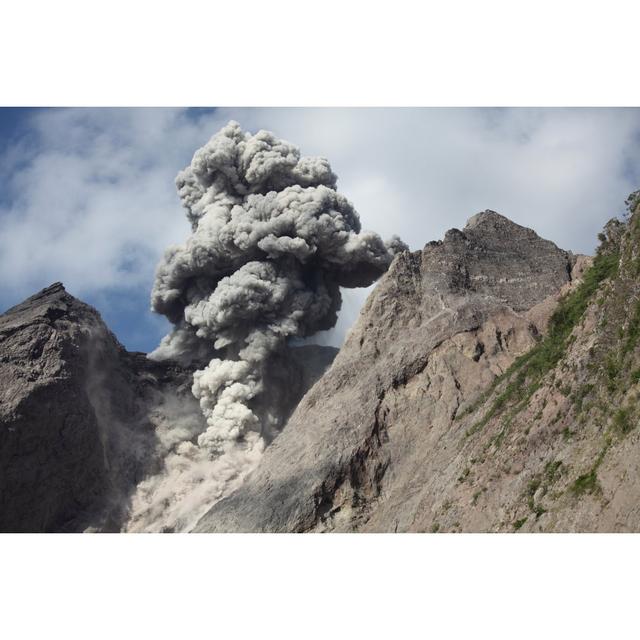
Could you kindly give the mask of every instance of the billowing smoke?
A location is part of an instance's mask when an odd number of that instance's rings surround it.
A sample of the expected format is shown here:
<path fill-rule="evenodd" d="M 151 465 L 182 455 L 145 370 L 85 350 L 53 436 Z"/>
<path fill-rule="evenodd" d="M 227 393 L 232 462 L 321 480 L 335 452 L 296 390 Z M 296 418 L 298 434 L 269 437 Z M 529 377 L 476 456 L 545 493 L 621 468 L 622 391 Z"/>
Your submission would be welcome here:
<path fill-rule="evenodd" d="M 275 366 L 285 358 L 289 339 L 307 337 L 334 326 L 341 303 L 340 287 L 366 287 L 386 271 L 395 253 L 407 248 L 396 236 L 387 244 L 374 232 L 361 232 L 359 216 L 349 201 L 336 191 L 336 177 L 326 159 L 301 156 L 298 148 L 263 130 L 252 136 L 232 121 L 196 152 L 190 165 L 177 176 L 176 183 L 193 232 L 184 245 L 169 247 L 158 269 L 152 295 L 152 308 L 175 324 L 173 330 L 150 357 L 202 366 L 194 373 L 193 393 L 198 399 L 207 424 L 202 433 L 179 443 L 168 457 L 164 477 L 148 480 L 134 498 L 132 528 L 159 528 L 168 511 L 181 513 L 171 517 L 161 526 L 188 528 L 180 502 L 186 494 L 202 493 L 201 510 L 228 492 L 256 465 L 261 453 L 283 424 L 271 382 Z M 191 504 L 187 521 L 199 517 Z M 188 478 L 188 491 L 181 491 L 181 479 Z"/>

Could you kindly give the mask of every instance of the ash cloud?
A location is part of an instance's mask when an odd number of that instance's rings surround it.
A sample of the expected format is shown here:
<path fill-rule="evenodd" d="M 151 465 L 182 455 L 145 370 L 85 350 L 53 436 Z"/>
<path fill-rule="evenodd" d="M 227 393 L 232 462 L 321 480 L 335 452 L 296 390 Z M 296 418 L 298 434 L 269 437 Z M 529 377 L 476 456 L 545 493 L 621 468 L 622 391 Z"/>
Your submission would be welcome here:
<path fill-rule="evenodd" d="M 361 230 L 359 216 L 351 203 L 336 190 L 337 179 L 326 158 L 302 157 L 298 148 L 265 130 L 252 135 L 243 131 L 238 123 L 231 121 L 194 154 L 191 164 L 178 175 L 175 182 L 193 232 L 184 245 L 170 246 L 158 268 L 151 298 L 153 309 L 173 322 L 175 328 L 149 357 L 156 359 L 172 359 L 197 366 L 192 389 L 206 419 L 206 428 L 195 437 L 181 442 L 168 454 L 163 475 L 143 482 L 133 501 L 135 529 L 159 529 L 170 503 L 172 511 L 180 512 L 183 498 L 199 511 L 224 495 L 255 467 L 263 450 L 282 425 L 273 380 L 274 367 L 286 362 L 287 342 L 293 339 L 305 338 L 335 325 L 341 304 L 340 288 L 368 286 L 386 271 L 396 253 L 408 247 L 395 236 L 386 244 L 377 234 Z M 186 528 L 183 514 L 162 526 Z"/>

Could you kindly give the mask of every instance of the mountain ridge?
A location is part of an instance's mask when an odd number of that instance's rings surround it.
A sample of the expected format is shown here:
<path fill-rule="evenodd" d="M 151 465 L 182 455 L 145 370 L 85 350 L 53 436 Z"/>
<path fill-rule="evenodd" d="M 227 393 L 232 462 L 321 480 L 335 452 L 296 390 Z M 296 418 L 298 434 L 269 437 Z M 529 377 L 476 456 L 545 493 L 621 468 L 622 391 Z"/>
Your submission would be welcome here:
<path fill-rule="evenodd" d="M 606 223 L 595 258 L 573 254 L 489 209 L 471 217 L 462 230 L 452 229 L 420 251 L 399 253 L 366 302 L 338 355 L 310 345 L 292 350 L 291 376 L 283 374 L 282 410 L 294 409 L 283 430 L 267 447 L 256 469 L 231 493 L 212 505 L 193 527 L 193 532 L 640 531 L 640 468 L 636 462 L 640 436 L 636 428 L 640 413 L 640 209 L 632 198 L 628 219 Z M 194 422 L 188 429 L 198 434 L 203 419 L 191 390 L 192 368 L 148 360 L 145 354 L 127 352 L 103 323 L 98 313 L 55 283 L 0 315 L 0 525 L 2 531 L 116 531 L 125 530 L 131 495 L 140 481 L 161 470 L 170 443 L 157 435 L 185 419 Z"/>

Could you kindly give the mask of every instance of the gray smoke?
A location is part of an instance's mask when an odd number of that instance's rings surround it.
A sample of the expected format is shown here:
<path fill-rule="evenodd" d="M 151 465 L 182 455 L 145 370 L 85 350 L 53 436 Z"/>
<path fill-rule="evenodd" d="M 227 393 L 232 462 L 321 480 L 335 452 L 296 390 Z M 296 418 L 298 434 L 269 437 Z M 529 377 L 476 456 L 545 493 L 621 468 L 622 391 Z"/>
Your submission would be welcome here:
<path fill-rule="evenodd" d="M 195 438 L 181 442 L 171 453 L 165 477 L 148 482 L 134 500 L 134 518 L 145 528 L 145 513 L 154 513 L 152 520 L 159 523 L 163 516 L 157 502 L 183 511 L 170 496 L 176 473 L 189 476 L 189 492 L 196 483 L 204 501 L 217 501 L 231 484 L 235 486 L 257 463 L 263 449 L 279 430 L 282 420 L 270 399 L 270 365 L 286 351 L 289 339 L 307 337 L 334 326 L 341 303 L 340 287 L 367 287 L 386 271 L 395 253 L 408 248 L 396 237 L 386 244 L 373 232 L 361 232 L 359 216 L 349 201 L 336 191 L 336 177 L 326 159 L 300 156 L 300 149 L 264 130 L 252 135 L 242 131 L 238 123 L 232 121 L 196 152 L 190 165 L 177 176 L 176 184 L 193 232 L 185 244 L 169 248 L 157 270 L 152 296 L 152 308 L 175 324 L 173 330 L 149 357 L 205 365 L 194 373 L 193 391 L 206 419 L 206 429 Z M 209 483 L 216 489 L 206 498 Z"/>

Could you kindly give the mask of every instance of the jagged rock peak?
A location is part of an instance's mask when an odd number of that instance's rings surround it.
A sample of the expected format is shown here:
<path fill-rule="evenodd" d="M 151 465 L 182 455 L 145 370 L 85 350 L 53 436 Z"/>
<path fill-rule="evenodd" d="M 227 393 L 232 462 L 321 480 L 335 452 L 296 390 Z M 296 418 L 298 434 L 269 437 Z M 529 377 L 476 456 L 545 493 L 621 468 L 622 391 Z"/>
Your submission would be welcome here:
<path fill-rule="evenodd" d="M 2 314 L 3 316 L 14 315 L 28 308 L 46 305 L 54 301 L 59 300 L 70 302 L 76 300 L 66 290 L 62 282 L 55 282 L 29 297 L 18 304 L 8 309 Z"/>
<path fill-rule="evenodd" d="M 477 227 L 511 229 L 516 228 L 521 229 L 525 229 L 529 232 L 536 233 L 532 230 L 521 226 L 504 216 L 492 210 L 488 209 L 472 216 L 468 219 L 464 230 L 469 230 Z"/>
<path fill-rule="evenodd" d="M 576 259 L 574 255 L 557 247 L 553 242 L 543 239 L 533 230 L 522 226 L 493 211 L 488 210 L 471 216 L 463 230 L 451 229 L 445 233 L 443 240 L 428 243 L 422 252 L 406 253 L 397 258 L 389 275 L 398 278 L 403 270 L 413 272 L 415 278 L 420 277 L 423 290 L 438 297 L 452 294 L 457 296 L 473 294 L 495 297 L 516 310 L 525 310 L 540 302 L 568 281 Z"/>

